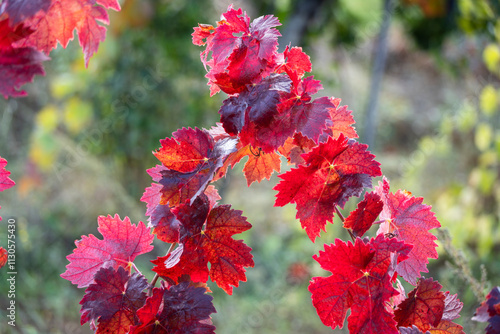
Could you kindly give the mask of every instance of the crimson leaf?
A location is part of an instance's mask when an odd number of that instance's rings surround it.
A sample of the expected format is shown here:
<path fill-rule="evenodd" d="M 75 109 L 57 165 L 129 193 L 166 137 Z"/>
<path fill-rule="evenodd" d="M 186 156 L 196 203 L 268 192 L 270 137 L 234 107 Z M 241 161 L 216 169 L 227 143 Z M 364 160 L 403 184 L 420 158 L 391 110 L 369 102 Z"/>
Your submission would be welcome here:
<path fill-rule="evenodd" d="M 319 256 L 315 255 L 312 257 L 321 265 L 322 269 L 330 271 L 332 275 L 328 277 L 313 277 L 309 287 L 312 297 L 313 304 L 322 322 L 327 326 L 342 328 L 347 311 L 351 308 L 351 314 L 348 319 L 349 333 L 398 333 L 391 309 L 385 306 L 392 297 L 398 295 L 398 291 L 393 288 L 391 280 L 393 272 L 394 261 L 404 261 L 412 247 L 396 240 L 384 238 L 380 235 L 366 242 L 357 237 L 354 244 L 350 242 L 346 243 L 338 239 L 331 245 L 325 245 L 325 251 L 320 251 Z"/>
<path fill-rule="evenodd" d="M 167 138 L 161 141 L 162 147 L 154 153 L 164 165 L 156 168 L 151 172 L 154 179 L 159 181 L 162 186 L 161 191 L 162 195 L 159 204 L 166 205 L 173 207 L 183 203 L 187 200 L 191 202 L 197 197 L 204 192 L 209 182 L 213 179 L 216 169 L 222 166 L 225 157 L 236 150 L 236 140 L 231 138 L 225 138 L 215 142 L 207 130 L 184 128 L 173 133 L 173 139 Z M 156 186 L 147 189 L 142 199 L 149 203 L 156 200 Z M 152 209 L 155 205 L 151 203 L 148 209 Z"/>
<path fill-rule="evenodd" d="M 354 211 L 345 219 L 344 224 L 344 228 L 351 229 L 353 234 L 360 237 L 370 228 L 375 221 L 378 216 L 381 212 L 383 208 L 383 203 L 381 200 L 379 195 L 373 192 L 369 192 L 371 193 L 366 193 L 364 199 L 358 204 L 358 208 Z"/>
<path fill-rule="evenodd" d="M 136 324 L 138 320 L 136 314 L 137 310 L 144 306 L 146 299 L 146 295 L 143 291 L 147 288 L 148 283 L 145 277 L 136 273 L 130 275 L 123 267 L 119 267 L 118 270 L 111 268 L 102 268 L 95 274 L 95 281 L 86 289 L 86 293 L 80 303 L 82 305 L 81 314 L 81 324 L 91 321 L 99 323 L 97 333 L 109 333 L 124 334 L 129 333 L 130 326 Z"/>
<path fill-rule="evenodd" d="M 394 194 L 389 192 L 389 182 L 385 178 L 375 190 L 380 196 L 384 204 L 384 208 L 380 216 L 384 221 L 380 226 L 377 233 L 392 233 L 396 238 L 414 246 L 408 260 L 398 265 L 397 272 L 408 282 L 415 285 L 420 276 L 420 272 L 428 272 L 426 265 L 428 262 L 428 258 L 437 258 L 438 256 L 436 249 L 437 245 L 434 240 L 438 239 L 428 231 L 431 229 L 437 228 L 441 226 L 434 214 L 431 210 L 431 206 L 423 204 L 423 198 L 419 197 L 414 197 L 408 192 L 399 190 Z"/>
<path fill-rule="evenodd" d="M 274 189 L 278 191 L 275 206 L 283 206 L 289 203 L 297 203 L 297 216 L 300 220 L 310 239 L 314 242 L 315 239 L 325 227 L 327 221 L 332 221 L 336 204 L 342 208 L 350 196 L 359 196 L 364 187 L 371 187 L 371 177 L 381 176 L 380 164 L 374 160 L 374 156 L 366 150 L 367 146 L 347 139 L 342 134 L 337 140 L 330 137 L 326 143 L 321 143 L 309 152 L 303 155 L 304 164 L 278 177 L 282 179 Z"/>
<path fill-rule="evenodd" d="M 210 205 L 206 196 L 199 196 L 192 205 L 184 204 L 172 210 L 181 223 L 180 242 L 183 246 L 182 254 L 178 262 L 171 262 L 172 254 L 157 259 L 151 262 L 157 265 L 153 270 L 163 277 L 167 278 L 175 282 L 184 274 L 188 274 L 194 282 L 206 282 L 209 275 L 216 284 L 229 294 L 232 294 L 232 286 L 238 286 L 240 281 L 246 281 L 245 271 L 244 267 L 253 267 L 254 263 L 250 254 L 251 248 L 244 244 L 242 240 L 233 240 L 232 235 L 243 232 L 251 228 L 245 217 L 241 216 L 241 211 L 231 209 L 229 205 L 223 205 L 210 209 Z M 209 261 L 211 265 L 209 270 L 207 266 Z"/>
<path fill-rule="evenodd" d="M 153 288 L 153 295 L 147 299 L 145 305 L 136 312 L 139 318 L 139 324 L 131 328 L 130 334 L 209 334 L 214 333 L 215 327 L 211 323 L 210 314 L 216 312 L 212 302 L 212 297 L 205 294 L 205 289 L 201 287 L 197 288 L 191 287 L 187 281 L 167 288 Z"/>
<path fill-rule="evenodd" d="M 115 269 L 121 266 L 127 266 L 134 260 L 136 256 L 151 251 L 154 247 L 150 244 L 153 240 L 154 236 L 150 234 L 150 229 L 145 226 L 143 222 L 139 222 L 137 226 L 131 224 L 130 219 L 126 216 L 122 221 L 117 214 L 114 217 L 110 216 L 105 217 L 103 216 L 98 217 L 98 230 L 104 238 L 103 240 L 97 239 L 94 235 L 82 236 L 81 240 L 75 242 L 77 247 L 67 258 L 70 262 L 66 267 L 66 271 L 60 276 L 78 285 L 79 288 L 89 286 L 94 280 L 94 276 L 100 268 L 104 268 L 111 267 Z"/>

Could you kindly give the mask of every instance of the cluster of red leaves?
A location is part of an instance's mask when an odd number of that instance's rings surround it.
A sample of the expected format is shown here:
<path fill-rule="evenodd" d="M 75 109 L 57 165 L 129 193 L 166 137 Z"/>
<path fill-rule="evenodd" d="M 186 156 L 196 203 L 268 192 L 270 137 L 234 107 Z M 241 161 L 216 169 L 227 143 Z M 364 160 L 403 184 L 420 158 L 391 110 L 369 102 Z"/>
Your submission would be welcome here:
<path fill-rule="evenodd" d="M 100 217 L 98 222 L 103 241 L 91 235 L 82 237 L 73 253 L 67 257 L 70 263 L 62 276 L 80 287 L 88 287 L 82 302 L 82 324 L 88 321 L 97 333 L 214 333 L 209 314 L 215 312 L 206 285 L 209 278 L 230 295 L 241 281 L 246 281 L 245 268 L 254 266 L 250 247 L 233 236 L 251 228 L 242 212 L 218 203 L 220 197 L 212 183 L 225 176 L 229 168 L 248 158 L 243 169 L 248 185 L 270 178 L 274 171 L 280 172 L 281 156 L 296 167 L 279 176 L 275 206 L 295 203 L 300 223 L 313 243 L 336 213 L 352 237 L 352 242 L 337 240 L 313 257 L 324 269 L 333 273 L 328 277 L 313 277 L 309 286 L 314 307 L 323 323 L 333 328 L 342 327 L 349 309 L 348 328 L 351 333 L 463 333 L 462 327 L 454 323 L 462 306 L 455 295 L 441 292 L 441 286 L 431 279 L 420 278 L 430 258 L 437 258 L 435 237 L 428 231 L 441 226 L 424 201 L 405 191 L 390 192 L 389 183 L 385 178 L 374 191 L 365 193 L 357 208 L 344 218 L 340 211 L 352 196 L 360 197 L 372 184 L 372 177 L 382 176 L 380 165 L 366 145 L 358 143 L 351 112 L 335 98 L 312 98 L 322 87 L 319 81 L 303 75 L 312 70 L 309 58 L 299 47 L 287 47 L 283 53 L 278 53 L 279 21 L 274 16 L 263 16 L 252 21 L 243 11 L 230 6 L 216 26 L 199 24 L 192 35 L 194 44 L 206 47 L 201 53 L 211 94 L 223 91 L 229 95 L 220 108 L 220 123 L 211 129 L 182 128 L 160 142 L 161 147 L 153 153 L 160 163 L 147 171 L 154 181 L 141 198 L 147 208 L 148 224 L 131 225 L 129 218 Z M 158 240 L 171 244 L 168 253 L 152 261 L 156 275 L 151 285 L 141 274 L 130 274 L 135 256 L 151 251 L 154 235 Z M 417 287 L 407 295 L 397 279 L 398 275 Z M 379 225 L 376 237 L 370 239 L 362 236 L 375 224 Z M 152 288 L 158 278 L 163 278 L 161 288 Z M 299 276 L 309 271 L 298 267 Z M 109 3 L 102 0 L 96 2 L 106 7 Z"/>
<path fill-rule="evenodd" d="M 477 309 L 472 320 L 483 322 L 488 322 L 488 325 L 485 330 L 487 334 L 496 334 L 500 333 L 500 287 L 497 286 L 492 289 L 486 297 L 486 298 Z"/>
<path fill-rule="evenodd" d="M 34 75 L 44 75 L 42 62 L 48 60 L 47 55 L 60 43 L 64 49 L 73 37 L 75 28 L 84 54 L 85 64 L 88 65 L 89 59 L 98 49 L 99 43 L 105 40 L 106 28 L 98 23 L 109 24 L 107 9 L 120 10 L 119 0 L 4 0 L 0 5 L 0 76 L 2 80 L 0 84 L 0 92 L 5 98 L 26 95 L 24 91 L 19 90 L 22 85 L 33 80 Z"/>
<path fill-rule="evenodd" d="M 10 176 L 10 172 L 6 170 L 7 160 L 3 158 L 0 155 L 0 192 L 4 192 L 3 191 L 10 188 L 15 185 L 15 182 L 8 176 Z M 6 248 L 0 247 L 0 268 L 2 268 L 7 263 L 8 255 Z M 0 222 L 2 219 L 0 215 L 0 217 Z"/>

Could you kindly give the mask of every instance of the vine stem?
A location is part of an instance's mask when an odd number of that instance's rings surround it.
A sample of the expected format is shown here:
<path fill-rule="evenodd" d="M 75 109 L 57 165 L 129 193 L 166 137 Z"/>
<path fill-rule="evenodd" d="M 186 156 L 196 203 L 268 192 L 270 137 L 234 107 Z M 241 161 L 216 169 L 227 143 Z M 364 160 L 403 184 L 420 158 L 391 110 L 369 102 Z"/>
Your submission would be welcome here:
<path fill-rule="evenodd" d="M 148 288 L 147 296 L 150 297 L 152 296 L 152 291 L 157 282 L 159 278 L 160 277 L 158 273 L 155 273 L 155 275 Z M 177 243 L 172 243 L 169 248 L 165 256 L 166 256 L 171 253 L 172 250 L 176 244 Z"/>
<path fill-rule="evenodd" d="M 345 218 L 340 211 L 337 205 L 335 205 L 335 211 L 341 220 L 343 224 L 345 220 Z M 350 228 L 346 228 L 353 242 L 355 242 L 356 237 L 355 237 Z"/>

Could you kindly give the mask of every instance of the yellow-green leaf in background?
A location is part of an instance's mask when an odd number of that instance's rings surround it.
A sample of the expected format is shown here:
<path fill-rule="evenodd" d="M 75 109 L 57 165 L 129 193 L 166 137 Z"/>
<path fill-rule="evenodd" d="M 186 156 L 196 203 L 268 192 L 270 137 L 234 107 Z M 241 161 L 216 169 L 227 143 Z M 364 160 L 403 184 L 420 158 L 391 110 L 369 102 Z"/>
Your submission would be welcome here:
<path fill-rule="evenodd" d="M 457 123 L 458 127 L 461 132 L 465 133 L 472 129 L 475 124 L 476 124 L 477 120 L 477 112 L 475 108 L 470 102 L 466 100 L 461 108 L 458 113 L 457 118 L 458 116 Z"/>
<path fill-rule="evenodd" d="M 477 126 L 475 133 L 475 144 L 477 148 L 481 151 L 483 151 L 487 150 L 490 146 L 492 142 L 493 136 L 493 130 L 490 125 L 491 124 L 485 123 L 479 123 Z"/>
<path fill-rule="evenodd" d="M 59 147 L 52 133 L 49 133 L 42 130 L 35 130 L 32 136 L 30 149 L 29 154 L 30 159 L 43 171 L 50 171 L 58 155 L 59 151 Z"/>
<path fill-rule="evenodd" d="M 53 131 L 57 127 L 59 123 L 60 116 L 57 107 L 51 104 L 49 104 L 42 109 L 36 116 L 36 124 L 42 131 L 49 132 Z"/>
<path fill-rule="evenodd" d="M 500 47 L 496 44 L 490 44 L 484 49 L 483 54 L 483 59 L 487 68 L 492 72 L 496 73 L 498 71 L 500 60 Z"/>
<path fill-rule="evenodd" d="M 493 86 L 491 85 L 486 85 L 481 92 L 480 97 L 480 105 L 481 111 L 485 114 L 489 116 L 491 116 L 496 112 L 498 104 L 498 97 L 497 92 Z"/>
<path fill-rule="evenodd" d="M 74 98 L 69 99 L 65 107 L 64 112 L 64 123 L 69 131 L 74 134 L 78 133 L 90 124 L 92 117 L 92 106 L 87 102 L 83 101 L 76 97 L 72 97 Z"/>

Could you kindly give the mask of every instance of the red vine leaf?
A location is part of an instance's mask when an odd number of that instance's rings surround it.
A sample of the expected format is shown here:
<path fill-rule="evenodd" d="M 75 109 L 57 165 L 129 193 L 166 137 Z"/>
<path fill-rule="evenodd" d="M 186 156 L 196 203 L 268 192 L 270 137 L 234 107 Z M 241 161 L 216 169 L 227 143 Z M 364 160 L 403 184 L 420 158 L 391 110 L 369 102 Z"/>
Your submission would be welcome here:
<path fill-rule="evenodd" d="M 1 192 L 10 188 L 14 186 L 15 182 L 9 178 L 11 173 L 5 168 L 7 165 L 7 160 L 1 157 L 0 158 L 0 192 Z M 1 216 L 0 218 L 0 222 L 2 220 Z"/>
<path fill-rule="evenodd" d="M 8 258 L 8 254 L 7 250 L 2 247 L 0 247 L 0 268 L 4 267 L 7 262 Z"/>
<path fill-rule="evenodd" d="M 124 334 L 129 333 L 130 326 L 135 325 L 137 321 L 136 311 L 145 305 L 146 295 L 144 291 L 148 285 L 147 279 L 143 276 L 136 273 L 131 275 L 122 267 L 118 267 L 118 271 L 112 268 L 102 268 L 95 274 L 95 281 L 86 289 L 86 293 L 80 303 L 82 305 L 81 314 L 81 324 L 88 322 L 98 322 L 96 333 L 109 333 Z"/>
<path fill-rule="evenodd" d="M 246 122 L 252 122 L 261 127 L 268 126 L 276 114 L 278 113 L 277 106 L 280 101 L 280 92 L 289 92 L 291 80 L 286 76 L 282 75 L 272 74 L 256 84 L 250 86 L 236 96 L 230 97 L 224 101 L 219 111 L 221 115 L 221 122 L 226 132 L 230 135 L 237 135 L 243 128 Z"/>
<path fill-rule="evenodd" d="M 437 281 L 433 281 L 432 278 L 419 280 L 415 289 L 409 293 L 407 299 L 400 303 L 394 314 L 399 327 L 410 327 L 414 325 L 418 327 L 422 331 L 426 331 L 438 325 L 442 318 L 445 305 L 445 298 L 444 293 L 440 291 L 442 287 Z"/>
<path fill-rule="evenodd" d="M 380 235 L 366 242 L 357 237 L 354 244 L 346 243 L 338 239 L 332 245 L 325 245 L 325 250 L 319 252 L 319 256 L 315 255 L 313 257 L 321 266 L 325 270 L 332 272 L 330 277 L 313 277 L 308 290 L 312 293 L 312 301 L 323 324 L 334 329 L 338 326 L 342 329 L 348 309 L 352 309 L 348 321 L 349 333 L 398 333 L 391 309 L 386 306 L 392 297 L 398 295 L 398 291 L 393 288 L 391 280 L 393 273 L 393 261 L 404 261 L 412 247 L 394 239 L 387 239 Z"/>
<path fill-rule="evenodd" d="M 24 21 L 25 25 L 34 30 L 34 33 L 29 36 L 25 39 L 18 42 L 16 46 L 25 47 L 34 47 L 48 55 L 52 49 L 57 47 L 58 41 L 65 48 L 69 42 L 73 38 L 74 30 L 77 30 L 80 46 L 83 48 L 85 63 L 87 67 L 90 58 L 98 49 L 99 43 L 105 40 L 106 28 L 98 23 L 110 24 L 106 8 L 111 8 L 118 11 L 120 7 L 117 0 L 52 0 L 49 7 L 44 10 L 39 11 L 28 19 Z M 97 7 L 96 3 L 102 5 Z"/>
<path fill-rule="evenodd" d="M 351 229 L 354 235 L 361 237 L 372 225 L 375 221 L 378 216 L 381 212 L 383 208 L 383 203 L 381 200 L 379 195 L 374 192 L 369 192 L 371 193 L 366 193 L 364 199 L 358 205 L 357 209 L 350 213 L 350 215 L 345 219 L 344 224 L 344 228 Z"/>
<path fill-rule="evenodd" d="M 274 59 L 280 33 L 273 27 L 280 26 L 278 19 L 270 15 L 257 18 L 251 24 L 249 17 L 239 9 L 235 10 L 230 5 L 227 12 L 222 15 L 224 19 L 217 23 L 217 27 L 207 26 L 198 27 L 193 34 L 193 42 L 197 45 L 206 45 L 205 49 L 201 54 L 201 59 L 205 66 L 211 68 L 206 76 L 209 80 L 208 84 L 211 86 L 211 96 L 221 90 L 229 94 L 239 93 L 245 89 L 247 84 L 257 81 L 274 67 Z M 213 57 L 207 60 L 210 53 Z"/>
<path fill-rule="evenodd" d="M 183 173 L 192 172 L 204 163 L 208 161 L 212 154 L 214 149 L 215 143 L 212 137 L 204 130 L 188 128 L 183 128 L 173 133 L 171 138 L 167 138 L 160 140 L 161 148 L 153 153 L 158 160 L 168 169 L 174 170 Z"/>
<path fill-rule="evenodd" d="M 137 225 L 132 225 L 128 216 L 121 220 L 119 215 L 103 217 L 103 216 L 98 217 L 98 231 L 103 235 L 103 240 L 97 239 L 94 235 L 82 236 L 81 240 L 75 242 L 77 247 L 67 258 L 70 262 L 66 267 L 66 271 L 60 276 L 78 285 L 79 288 L 89 286 L 94 280 L 94 276 L 100 268 L 106 268 L 111 267 L 115 269 L 121 266 L 126 266 L 135 259 L 136 256 L 151 251 L 153 248 L 152 243 L 154 236 L 150 234 L 150 229 L 141 222 Z"/>
<path fill-rule="evenodd" d="M 324 135 L 328 135 L 334 138 L 338 137 L 342 134 L 349 138 L 358 138 L 357 133 L 352 125 L 355 123 L 354 119 L 352 115 L 352 111 L 347 109 L 347 106 L 340 106 L 341 98 L 332 98 L 331 101 L 334 107 L 329 109 L 330 118 L 327 122 L 327 128 L 325 131 Z"/>
<path fill-rule="evenodd" d="M 275 206 L 283 206 L 289 203 L 297 203 L 297 216 L 300 220 L 310 239 L 314 242 L 315 238 L 320 235 L 320 231 L 325 229 L 326 221 L 332 222 L 334 210 L 336 205 L 343 207 L 350 196 L 359 196 L 365 187 L 371 187 L 371 177 L 381 176 L 380 164 L 374 160 L 375 156 L 366 150 L 367 145 L 349 141 L 342 135 L 337 140 L 330 137 L 326 143 L 322 143 L 303 156 L 305 163 L 297 168 L 279 176 L 282 180 L 274 189 L 278 191 Z"/>
<path fill-rule="evenodd" d="M 40 11 L 47 11 L 51 4 L 52 0 L 5 0 L 5 11 L 8 15 L 13 26 L 33 16 Z"/>
<path fill-rule="evenodd" d="M 192 205 L 184 204 L 172 210 L 182 224 L 180 242 L 184 246 L 179 262 L 170 266 L 172 253 L 164 257 L 160 257 L 152 262 L 157 265 L 153 270 L 163 277 L 170 279 L 175 283 L 181 275 L 188 274 L 194 282 L 206 282 L 209 275 L 216 284 L 229 294 L 232 294 L 232 286 L 238 286 L 240 281 L 246 281 L 245 271 L 244 267 L 253 267 L 254 263 L 250 254 L 251 248 L 244 244 L 242 240 L 233 240 L 232 235 L 243 232 L 251 228 L 245 217 L 241 216 L 241 211 L 230 209 L 230 205 L 221 205 L 210 210 L 210 206 L 206 196 L 199 196 Z M 207 266 L 209 261 L 211 266 L 209 271 Z"/>
<path fill-rule="evenodd" d="M 275 70 L 276 73 L 281 73 L 286 72 L 290 76 L 294 75 L 299 78 L 302 78 L 305 72 L 311 72 L 312 68 L 310 57 L 304 52 L 303 52 L 301 47 L 293 47 L 287 46 L 284 51 L 281 55 L 284 59 L 281 61 L 277 61 L 279 65 Z"/>
<path fill-rule="evenodd" d="M 172 139 L 161 140 L 162 146 L 155 154 L 164 165 L 149 171 L 154 180 L 158 180 L 162 186 L 160 204 L 174 207 L 188 200 L 191 202 L 197 197 L 204 192 L 208 184 L 214 177 L 216 170 L 223 165 L 223 160 L 230 154 L 236 150 L 236 139 L 227 137 L 216 142 L 207 130 L 184 128 L 175 132 Z M 159 188 L 153 185 L 147 188 L 143 198 L 151 208 L 155 206 L 157 195 L 155 191 Z"/>
<path fill-rule="evenodd" d="M 214 333 L 215 327 L 211 323 L 210 314 L 217 312 L 212 303 L 213 298 L 205 293 L 206 290 L 202 287 L 198 288 L 191 287 L 188 282 L 183 282 L 178 285 L 174 285 L 169 288 L 153 288 L 153 295 L 147 299 L 145 305 L 136 312 L 139 319 L 139 324 L 131 328 L 130 334 L 182 334 L 186 333 L 193 334 L 209 334 Z"/>
<path fill-rule="evenodd" d="M 384 178 L 383 182 L 380 182 L 376 190 L 384 203 L 384 208 L 380 216 L 381 219 L 386 220 L 381 224 L 377 233 L 390 233 L 394 234 L 396 238 L 414 246 L 408 260 L 398 265 L 397 272 L 408 282 L 415 285 L 420 276 L 420 272 L 428 272 L 427 268 L 428 258 L 437 258 L 438 256 L 436 249 L 437 245 L 434 240 L 438 239 L 428 231 L 431 229 L 437 228 L 441 226 L 434 214 L 431 210 L 431 206 L 423 204 L 423 198 L 419 197 L 414 197 L 408 192 L 399 190 L 394 194 L 389 192 L 389 182 Z"/>
<path fill-rule="evenodd" d="M 280 156 L 274 152 L 266 153 L 259 149 L 253 148 L 249 145 L 243 146 L 239 143 L 240 148 L 235 152 L 229 155 L 222 166 L 217 173 L 214 181 L 224 176 L 229 166 L 232 168 L 244 157 L 248 157 L 248 158 L 243 169 L 244 174 L 247 181 L 247 185 L 250 186 L 254 181 L 261 182 L 264 178 L 269 180 L 274 171 L 279 173 L 281 168 L 281 163 Z"/>

